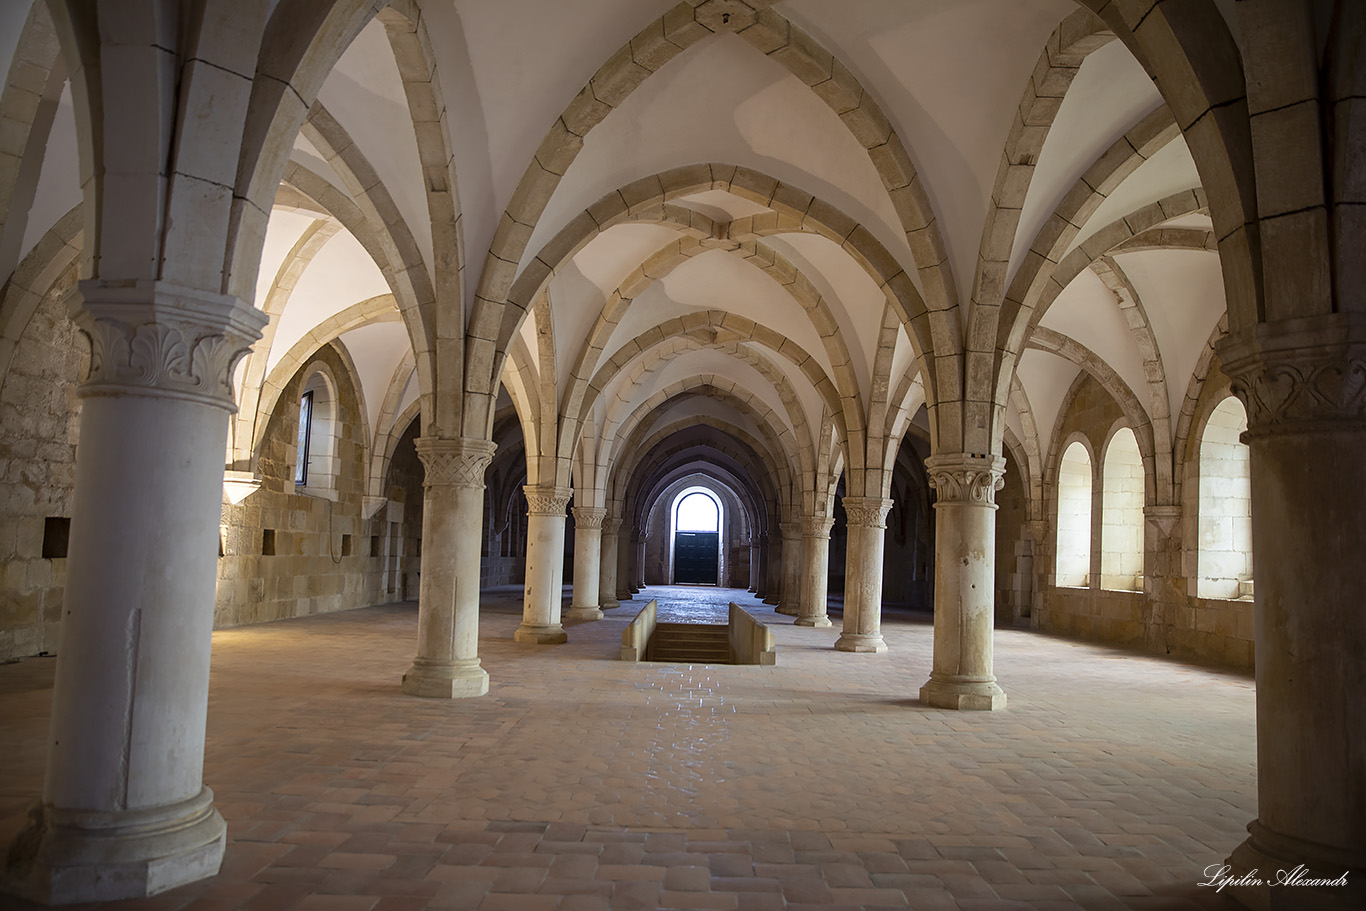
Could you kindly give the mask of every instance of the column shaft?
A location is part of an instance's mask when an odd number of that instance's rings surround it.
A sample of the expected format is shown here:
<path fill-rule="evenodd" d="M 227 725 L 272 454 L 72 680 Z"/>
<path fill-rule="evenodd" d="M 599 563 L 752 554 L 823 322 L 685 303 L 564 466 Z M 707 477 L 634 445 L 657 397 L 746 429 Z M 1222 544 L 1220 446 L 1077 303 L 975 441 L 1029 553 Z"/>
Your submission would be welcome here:
<path fill-rule="evenodd" d="M 1228 858 L 1235 877 L 1254 869 L 1263 881 L 1304 864 L 1310 879 L 1347 877 L 1347 886 L 1322 888 L 1250 887 L 1235 889 L 1239 901 L 1265 909 L 1366 907 L 1366 693 L 1366 574 L 1362 573 L 1361 546 L 1366 528 L 1366 325 L 1352 326 L 1345 317 L 1319 318 L 1301 330 L 1231 337 L 1220 352 L 1238 395 L 1247 405 L 1255 591 L 1258 816 L 1248 827 L 1250 835 Z"/>
<path fill-rule="evenodd" d="M 781 577 L 781 600 L 776 612 L 796 617 L 800 612 L 799 608 L 802 572 L 802 542 L 800 524 L 795 521 L 781 524 L 782 538 L 781 561 L 779 568 Z"/>
<path fill-rule="evenodd" d="M 827 628 L 833 626 L 827 615 L 828 577 L 830 531 L 834 519 L 826 517 L 809 517 L 802 519 L 803 549 L 803 577 L 801 587 L 800 612 L 794 625 L 818 628 Z"/>
<path fill-rule="evenodd" d="M 643 530 L 634 543 L 635 556 L 634 577 L 635 581 L 634 591 L 638 592 L 645 587 L 645 570 L 647 537 Z"/>
<path fill-rule="evenodd" d="M 576 506 L 573 510 L 575 521 L 574 577 L 571 607 L 566 618 L 578 620 L 601 620 L 603 615 L 598 605 L 599 597 L 601 546 L 602 528 L 606 510 L 602 508 Z"/>
<path fill-rule="evenodd" d="M 931 485 L 937 490 L 936 511 L 934 626 L 934 653 L 931 678 L 920 690 L 920 701 L 935 707 L 968 710 L 1000 710 L 1006 707 L 1006 695 L 997 684 L 993 671 L 995 513 L 994 492 L 1002 486 L 1004 459 L 969 455 L 932 456 L 927 462 Z"/>
<path fill-rule="evenodd" d="M 884 541 L 886 517 L 893 501 L 879 498 L 845 497 L 842 502 L 847 515 L 847 542 L 845 600 L 842 633 L 834 647 L 839 650 L 853 652 L 883 652 L 888 648 L 880 632 L 880 623 Z"/>
<path fill-rule="evenodd" d="M 619 534 L 617 544 L 617 585 L 616 596 L 619 603 L 631 600 L 634 593 L 631 585 L 632 575 L 632 562 L 635 550 L 632 536 Z"/>
<path fill-rule="evenodd" d="M 561 623 L 565 521 L 565 508 L 572 492 L 567 488 L 526 486 L 529 513 L 523 622 L 514 633 L 514 639 L 519 642 L 537 644 L 561 644 L 568 640 Z"/>
<path fill-rule="evenodd" d="M 411 695 L 442 698 L 461 698 L 487 694 L 489 679 L 477 654 L 484 474 L 495 450 L 494 444 L 478 440 L 423 437 L 415 444 L 425 467 L 423 522 L 423 566 L 419 586 L 419 637 L 417 657 L 402 682 L 403 691 Z"/>
<path fill-rule="evenodd" d="M 617 594 L 618 559 L 618 536 L 621 520 L 610 516 L 604 520 L 600 545 L 599 578 L 599 609 L 606 611 L 620 606 Z"/>
<path fill-rule="evenodd" d="M 82 407 L 61 641 L 55 672 L 48 759 L 43 795 L 8 855 L 8 885 L 43 903 L 69 903 L 142 897 L 218 873 L 227 830 L 202 779 L 217 552 L 233 364 L 259 334 L 265 315 L 231 297 L 148 281 L 125 287 L 86 280 L 77 287 L 82 308 L 73 315 L 92 343 L 91 371 L 80 387 Z"/>
<path fill-rule="evenodd" d="M 762 601 L 767 599 L 768 593 L 767 581 L 768 575 L 769 551 L 769 536 L 763 533 L 758 539 L 757 551 L 758 555 L 757 573 L 754 589 L 756 597 Z"/>

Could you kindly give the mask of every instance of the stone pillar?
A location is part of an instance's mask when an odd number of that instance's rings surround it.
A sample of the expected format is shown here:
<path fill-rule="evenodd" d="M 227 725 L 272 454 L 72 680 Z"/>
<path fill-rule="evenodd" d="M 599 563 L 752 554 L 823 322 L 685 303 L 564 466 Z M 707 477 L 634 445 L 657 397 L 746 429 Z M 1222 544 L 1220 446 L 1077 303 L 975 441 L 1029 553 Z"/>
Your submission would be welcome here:
<path fill-rule="evenodd" d="M 841 500 L 847 516 L 847 544 L 845 598 L 842 633 L 835 645 L 837 650 L 852 652 L 882 652 L 888 650 L 880 631 L 881 598 L 883 577 L 883 559 L 886 518 L 893 504 L 890 499 L 846 496 Z"/>
<path fill-rule="evenodd" d="M 632 600 L 634 592 L 631 582 L 633 578 L 632 561 L 635 553 L 634 538 L 630 535 L 622 536 L 619 531 L 617 553 L 618 563 L 616 596 L 619 602 Z"/>
<path fill-rule="evenodd" d="M 831 527 L 834 521 L 832 517 L 817 516 L 802 518 L 801 523 L 803 539 L 803 579 L 800 587 L 801 591 L 800 613 L 794 625 L 818 628 L 827 628 L 833 626 L 827 615 L 829 549 Z"/>
<path fill-rule="evenodd" d="M 646 549 L 648 536 L 643 529 L 635 540 L 635 586 L 634 591 L 638 592 L 645 587 L 645 575 Z"/>
<path fill-rule="evenodd" d="M 565 520 L 565 508 L 573 492 L 568 488 L 524 486 L 529 515 L 523 622 L 514 633 L 514 641 L 536 644 L 560 644 L 567 641 L 567 636 L 561 625 Z"/>
<path fill-rule="evenodd" d="M 993 671 L 994 568 L 995 542 L 995 491 L 1003 487 L 1004 459 L 970 454 L 932 455 L 926 463 L 931 486 L 936 490 L 934 641 L 932 675 L 920 691 L 920 700 L 933 707 L 966 710 L 1000 710 L 1006 707 L 1006 695 L 997 684 Z"/>
<path fill-rule="evenodd" d="M 477 655 L 484 477 L 496 446 L 489 441 L 422 437 L 415 444 L 425 469 L 423 512 L 423 569 L 419 584 L 419 643 L 414 663 L 402 680 L 402 691 L 415 696 L 453 698 L 478 696 L 488 692 L 488 676 Z"/>
<path fill-rule="evenodd" d="M 760 572 L 760 558 L 759 535 L 752 535 L 747 542 L 749 550 L 749 581 L 747 590 L 752 593 L 757 593 L 759 585 L 758 581 Z"/>
<path fill-rule="evenodd" d="M 8 854 L 8 886 L 42 903 L 90 902 L 143 897 L 218 873 L 227 829 L 202 778 L 218 538 L 229 415 L 235 411 L 230 380 L 235 362 L 259 336 L 267 316 L 233 297 L 146 280 L 124 287 L 85 279 L 71 297 L 73 317 L 91 342 L 91 366 L 78 391 L 83 400 L 61 640 L 56 666 L 44 794 Z"/>
<path fill-rule="evenodd" d="M 774 535 L 770 535 L 767 542 L 764 578 L 766 588 L 764 600 L 765 604 L 776 605 L 780 604 L 781 584 L 781 563 L 779 538 Z"/>
<path fill-rule="evenodd" d="M 598 605 L 599 597 L 601 550 L 601 538 L 606 509 L 598 507 L 587 507 L 575 506 L 573 510 L 575 521 L 574 574 L 573 594 L 568 618 L 578 620 L 601 620 L 603 615 Z"/>
<path fill-rule="evenodd" d="M 802 571 L 802 548 L 801 527 L 798 522 L 787 522 L 780 525 L 782 536 L 781 561 L 779 567 L 781 578 L 781 601 L 775 612 L 796 617 L 799 613 L 799 607 Z"/>
<path fill-rule="evenodd" d="M 1347 872 L 1347 887 L 1238 889 L 1235 896 L 1254 908 L 1366 908 L 1366 670 L 1366 574 L 1362 570 L 1362 541 L 1366 539 L 1366 324 L 1345 314 L 1301 319 L 1291 328 L 1263 326 L 1231 336 L 1218 353 L 1247 409 L 1255 592 L 1258 817 L 1248 825 L 1250 836 L 1228 858 L 1235 876 L 1255 869 L 1262 880 L 1304 864 L 1309 878 L 1336 878 Z"/>
<path fill-rule="evenodd" d="M 758 574 L 755 581 L 754 592 L 757 598 L 764 602 L 767 598 L 768 594 L 769 542 L 769 537 L 766 533 L 758 536 Z"/>
<path fill-rule="evenodd" d="M 599 586 L 600 610 L 610 610 L 620 606 L 617 594 L 617 584 L 619 560 L 618 555 L 618 534 L 622 523 L 620 518 L 608 515 L 603 521 L 600 546 L 599 577 Z"/>

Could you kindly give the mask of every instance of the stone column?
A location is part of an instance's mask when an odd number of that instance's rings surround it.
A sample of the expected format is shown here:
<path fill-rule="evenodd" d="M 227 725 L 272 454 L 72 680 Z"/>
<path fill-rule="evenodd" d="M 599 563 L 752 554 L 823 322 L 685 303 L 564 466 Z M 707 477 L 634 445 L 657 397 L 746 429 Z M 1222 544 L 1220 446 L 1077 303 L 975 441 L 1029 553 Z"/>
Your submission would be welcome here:
<path fill-rule="evenodd" d="M 523 622 L 514 633 L 514 641 L 537 644 L 561 644 L 568 640 L 561 624 L 565 509 L 572 493 L 569 488 L 524 486 L 524 490 L 528 503 L 528 532 Z"/>
<path fill-rule="evenodd" d="M 1006 707 L 1006 695 L 997 684 L 993 671 L 995 513 L 994 492 L 1003 486 L 1004 458 L 969 454 L 933 455 L 926 463 L 931 486 L 936 490 L 935 588 L 934 607 L 934 652 L 931 678 L 920 690 L 920 700 L 933 707 L 966 710 L 1000 710 Z"/>
<path fill-rule="evenodd" d="M 754 592 L 757 598 L 762 601 L 766 600 L 768 593 L 767 579 L 768 575 L 769 553 L 769 536 L 761 533 L 758 537 L 758 574 L 755 580 Z"/>
<path fill-rule="evenodd" d="M 618 535 L 622 519 L 608 515 L 603 521 L 600 546 L 599 575 L 599 609 L 603 611 L 618 608 L 620 604 L 616 593 L 619 561 L 618 554 Z"/>
<path fill-rule="evenodd" d="M 842 633 L 835 645 L 837 650 L 852 652 L 882 652 L 888 650 L 880 631 L 881 598 L 883 577 L 883 559 L 886 518 L 893 504 L 890 499 L 846 496 L 841 500 L 847 516 L 847 544 L 845 598 Z"/>
<path fill-rule="evenodd" d="M 801 591 L 800 613 L 794 625 L 818 628 L 827 628 L 833 626 L 827 615 L 829 549 L 831 527 L 834 521 L 832 517 L 816 516 L 802 518 L 801 523 L 803 539 L 803 579 L 800 587 Z"/>
<path fill-rule="evenodd" d="M 603 615 L 598 606 L 599 598 L 601 546 L 603 524 L 606 508 L 575 506 L 573 510 L 575 522 L 574 579 L 571 607 L 566 617 L 577 620 L 601 620 Z"/>
<path fill-rule="evenodd" d="M 419 584 L 419 637 L 417 657 L 401 683 L 403 692 L 415 696 L 453 698 L 478 696 L 488 692 L 488 676 L 477 655 L 484 477 L 496 446 L 490 442 L 463 438 L 451 439 L 422 437 L 415 444 L 425 469 L 423 512 L 423 568 Z"/>
<path fill-rule="evenodd" d="M 781 561 L 779 568 L 781 576 L 781 601 L 775 612 L 796 617 L 799 613 L 799 607 L 802 571 L 802 548 L 801 527 L 798 522 L 787 522 L 780 525 L 782 536 Z"/>
<path fill-rule="evenodd" d="M 618 535 L 617 556 L 618 562 L 616 595 L 618 602 L 631 601 L 634 593 L 631 583 L 632 577 L 632 562 L 635 552 L 634 539 L 631 535 L 622 536 L 619 531 Z"/>
<path fill-rule="evenodd" d="M 782 564 L 781 560 L 780 539 L 775 535 L 769 535 L 765 573 L 766 592 L 763 603 L 776 606 L 780 604 Z"/>
<path fill-rule="evenodd" d="M 757 593 L 759 585 L 760 561 L 759 535 L 752 535 L 748 540 L 747 544 L 749 548 L 749 582 L 747 590 L 752 593 Z"/>
<path fill-rule="evenodd" d="M 643 529 L 635 541 L 635 565 L 634 569 L 635 579 L 634 591 L 638 592 L 645 587 L 645 575 L 646 549 L 648 536 Z"/>
<path fill-rule="evenodd" d="M 1302 319 L 1288 327 L 1262 325 L 1230 337 L 1220 348 L 1223 367 L 1247 408 L 1255 594 L 1258 817 L 1248 825 L 1250 835 L 1228 859 L 1235 876 L 1256 868 L 1261 879 L 1305 864 L 1308 878 L 1337 878 L 1347 871 L 1347 887 L 1324 888 L 1239 889 L 1236 896 L 1250 906 L 1276 908 L 1358 908 L 1366 906 L 1366 719 L 1366 574 L 1362 570 L 1362 543 L 1366 538 L 1366 322 L 1337 315 Z"/>
<path fill-rule="evenodd" d="M 85 279 L 71 296 L 73 317 L 90 340 L 92 361 L 78 392 L 83 399 L 61 640 L 56 669 L 44 794 L 8 854 L 8 885 L 43 903 L 76 903 L 143 897 L 218 873 L 227 829 L 202 778 L 217 551 L 229 416 L 234 412 L 231 371 L 266 322 L 266 315 L 230 296 L 145 280 L 126 287 Z"/>

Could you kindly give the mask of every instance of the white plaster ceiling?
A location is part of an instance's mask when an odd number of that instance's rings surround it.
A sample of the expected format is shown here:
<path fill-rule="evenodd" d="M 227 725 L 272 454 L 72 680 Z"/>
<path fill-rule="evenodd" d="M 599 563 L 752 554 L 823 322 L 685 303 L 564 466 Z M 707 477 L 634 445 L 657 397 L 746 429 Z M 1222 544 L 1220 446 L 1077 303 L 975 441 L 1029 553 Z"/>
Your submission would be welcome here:
<path fill-rule="evenodd" d="M 1131 337 L 1127 322 L 1113 293 L 1090 269 L 1085 269 L 1061 292 L 1040 321 L 1040 325 L 1053 329 L 1078 341 L 1107 362 L 1126 383 L 1145 409 L 1149 409 L 1148 387 L 1141 357 Z"/>
<path fill-rule="evenodd" d="M 304 231 L 317 220 L 309 214 L 287 211 L 278 207 L 273 209 L 269 220 L 257 277 L 255 304 L 258 308 L 264 306 L 283 262 Z"/>
<path fill-rule="evenodd" d="M 909 254 L 894 210 L 868 155 L 829 107 L 795 76 L 736 36 L 723 34 L 706 38 L 662 66 L 591 132 L 543 214 L 522 264 L 572 218 L 610 192 L 630 182 L 677 166 L 714 162 L 749 166 L 835 204 L 868 227 L 882 242 L 909 262 Z"/>
<path fill-rule="evenodd" d="M 409 348 L 405 327 L 395 312 L 391 319 L 366 325 L 341 334 L 338 338 L 351 356 L 361 386 L 369 432 L 373 435 L 386 396 L 395 378 L 395 374 Z"/>
<path fill-rule="evenodd" d="M 1040 153 L 1019 222 L 1007 280 L 1008 284 L 1037 234 L 1078 179 L 1115 141 L 1162 103 L 1161 95 L 1147 74 L 1121 41 L 1115 40 L 1087 56 L 1067 92 Z"/>
<path fill-rule="evenodd" d="M 1138 209 L 1178 192 L 1200 186 L 1200 180 L 1193 160 L 1183 139 L 1179 135 L 1144 162 L 1117 187 L 1100 205 L 1077 234 L 1068 250 L 1075 249 L 1091 236 L 1109 224 L 1128 215 Z"/>
<path fill-rule="evenodd" d="M 1081 369 L 1076 365 L 1054 354 L 1036 349 L 1026 349 L 1019 358 L 1017 374 L 1025 391 L 1038 430 L 1040 448 L 1047 451 L 1062 402 Z"/>
<path fill-rule="evenodd" d="M 62 216 L 82 202 L 83 195 L 80 184 L 75 122 L 69 82 L 62 91 L 47 142 L 47 151 L 44 157 L 38 185 L 25 228 L 19 257 L 21 261 Z"/>
<path fill-rule="evenodd" d="M 595 237 L 573 257 L 573 262 L 582 275 L 597 286 L 604 297 L 609 296 L 634 269 L 656 252 L 679 238 L 679 231 L 667 226 L 642 223 L 629 223 L 612 226 Z"/>

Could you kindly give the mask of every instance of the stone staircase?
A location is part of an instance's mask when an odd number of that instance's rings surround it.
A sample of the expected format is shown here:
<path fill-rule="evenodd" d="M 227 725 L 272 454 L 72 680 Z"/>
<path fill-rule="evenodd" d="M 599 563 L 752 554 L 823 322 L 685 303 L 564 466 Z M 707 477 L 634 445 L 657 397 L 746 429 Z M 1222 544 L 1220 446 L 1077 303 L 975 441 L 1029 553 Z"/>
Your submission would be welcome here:
<path fill-rule="evenodd" d="M 706 664 L 734 664 L 729 641 L 729 630 L 727 624 L 699 624 L 659 622 L 650 640 L 646 660 L 658 662 Z"/>

